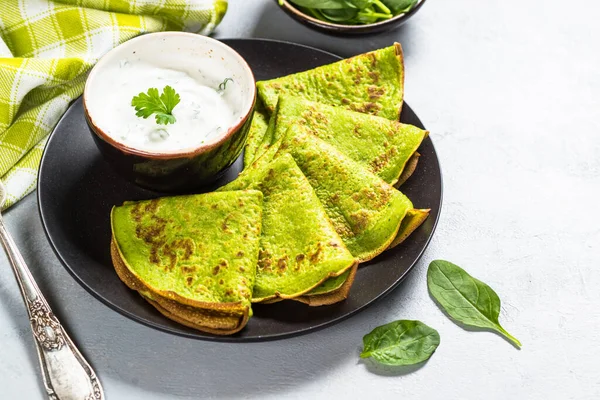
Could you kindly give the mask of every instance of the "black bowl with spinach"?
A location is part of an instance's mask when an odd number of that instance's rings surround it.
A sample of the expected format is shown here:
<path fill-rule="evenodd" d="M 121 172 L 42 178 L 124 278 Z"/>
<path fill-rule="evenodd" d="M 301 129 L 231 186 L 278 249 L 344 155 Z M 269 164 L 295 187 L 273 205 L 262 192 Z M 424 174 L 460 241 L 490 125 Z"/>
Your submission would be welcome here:
<path fill-rule="evenodd" d="M 307 26 L 326 33 L 342 35 L 379 33 L 399 26 L 405 22 L 421 8 L 426 0 L 275 0 L 288 15 Z"/>

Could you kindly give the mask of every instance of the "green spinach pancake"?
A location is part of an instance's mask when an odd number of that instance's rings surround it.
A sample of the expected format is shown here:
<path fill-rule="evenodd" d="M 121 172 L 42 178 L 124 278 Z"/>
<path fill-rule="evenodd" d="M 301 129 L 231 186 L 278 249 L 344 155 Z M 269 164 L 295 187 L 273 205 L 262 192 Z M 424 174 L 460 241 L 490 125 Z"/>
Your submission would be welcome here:
<path fill-rule="evenodd" d="M 346 110 L 290 96 L 281 96 L 264 137 L 265 141 L 256 154 L 260 163 L 266 162 L 275 151 L 270 148 L 279 146 L 289 127 L 293 125 L 301 125 L 308 132 L 322 139 L 390 184 L 396 184 L 405 170 L 411 174 L 417 165 L 408 165 L 428 132 L 413 126 L 366 114 Z M 260 150 L 267 156 L 261 158 Z"/>
<path fill-rule="evenodd" d="M 284 154 L 262 168 L 257 168 L 242 174 L 239 178 L 222 188 L 222 190 L 256 189 L 262 192 L 264 197 L 263 219 L 257 270 L 252 302 L 264 302 L 276 299 L 290 299 L 298 297 L 310 291 L 331 277 L 339 276 L 357 264 L 356 260 L 348 250 L 329 219 L 325 210 L 310 184 L 290 155 Z"/>
<path fill-rule="evenodd" d="M 115 268 L 121 279 L 131 288 L 138 291 L 163 313 L 180 317 L 198 329 L 217 334 L 230 334 L 242 329 L 251 314 L 250 308 L 258 255 L 262 216 L 262 193 L 254 190 L 246 190 L 173 197 L 137 202 L 130 202 L 118 207 L 114 207 L 111 214 L 112 230 L 112 257 Z"/>
<path fill-rule="evenodd" d="M 269 113 L 274 112 L 278 99 L 281 94 L 295 95 L 306 99 L 344 108 L 354 111 L 376 115 L 392 120 L 399 120 L 403 100 L 404 84 L 404 69 L 402 48 L 398 42 L 392 46 L 377 50 L 306 71 L 266 81 L 257 82 L 258 93 Z"/>

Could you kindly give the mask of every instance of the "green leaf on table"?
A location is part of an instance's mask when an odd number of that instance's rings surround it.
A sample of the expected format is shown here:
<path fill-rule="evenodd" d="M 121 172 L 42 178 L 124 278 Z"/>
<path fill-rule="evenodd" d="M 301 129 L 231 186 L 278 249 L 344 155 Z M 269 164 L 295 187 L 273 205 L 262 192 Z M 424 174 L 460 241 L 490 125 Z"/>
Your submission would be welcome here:
<path fill-rule="evenodd" d="M 394 15 L 400 14 L 408 12 L 414 8 L 418 4 L 419 0 L 379 0 L 386 6 L 391 10 Z"/>
<path fill-rule="evenodd" d="M 500 299 L 494 290 L 486 284 L 469 275 L 466 271 L 454 264 L 443 260 L 435 260 L 430 263 L 427 274 L 428 290 L 440 306 L 454 319 L 466 325 L 493 330 L 501 334 L 517 346 L 521 347 L 521 342 L 508 333 L 498 322 L 501 303 Z"/>
<path fill-rule="evenodd" d="M 381 364 L 395 366 L 413 365 L 427 360 L 434 353 L 440 342 L 440 336 L 436 330 L 419 321 L 405 320 L 398 320 L 378 327 L 363 337 L 363 350 L 360 356 L 362 358 L 372 358 Z"/>
<path fill-rule="evenodd" d="M 136 109 L 136 116 L 141 117 L 145 119 L 154 114 L 155 116 L 156 123 L 165 125 L 175 123 L 176 119 L 172 114 L 173 109 L 180 101 L 180 96 L 171 86 L 164 86 L 162 94 L 159 95 L 159 92 L 157 88 L 152 88 L 148 89 L 147 93 L 142 92 L 136 96 L 133 97 L 131 104 Z"/>

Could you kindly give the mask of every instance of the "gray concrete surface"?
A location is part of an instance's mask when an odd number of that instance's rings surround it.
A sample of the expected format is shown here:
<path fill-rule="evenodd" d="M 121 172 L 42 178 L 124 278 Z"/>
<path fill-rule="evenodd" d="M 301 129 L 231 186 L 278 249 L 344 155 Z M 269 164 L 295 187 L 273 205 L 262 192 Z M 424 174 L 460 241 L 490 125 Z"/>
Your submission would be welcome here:
<path fill-rule="evenodd" d="M 51 251 L 41 228 L 34 194 L 13 208 L 6 215 L 8 225 L 52 306 L 96 368 L 110 399 L 206 399 L 210 398 L 293 399 L 341 398 L 358 399 L 600 399 L 600 310 L 600 213 L 597 202 L 600 196 L 600 53 L 598 49 L 600 5 L 591 0 L 574 2 L 531 0 L 525 2 L 487 1 L 430 1 L 412 21 L 397 31 L 379 36 L 357 39 L 331 38 L 301 27 L 277 9 L 272 0 L 230 0 L 231 8 L 216 37 L 267 37 L 313 45 L 345 56 L 388 45 L 395 40 L 402 42 L 406 55 L 406 98 L 430 130 L 440 156 L 445 180 L 445 203 L 438 230 L 421 263 L 398 290 L 372 308 L 340 324 L 320 332 L 277 342 L 238 345 L 207 343 L 167 335 L 126 319 L 95 300 L 68 275 Z M 425 275 L 428 262 L 437 258 L 452 260 L 492 286 L 503 300 L 501 322 L 524 343 L 520 351 L 493 333 L 465 331 L 444 316 L 427 294 Z M 39 374 L 26 315 L 4 255 L 0 255 L 0 399 L 42 399 Z M 439 330 L 442 343 L 430 361 L 421 367 L 394 372 L 364 364 L 358 360 L 362 336 L 376 326 L 400 318 L 421 320 Z"/>

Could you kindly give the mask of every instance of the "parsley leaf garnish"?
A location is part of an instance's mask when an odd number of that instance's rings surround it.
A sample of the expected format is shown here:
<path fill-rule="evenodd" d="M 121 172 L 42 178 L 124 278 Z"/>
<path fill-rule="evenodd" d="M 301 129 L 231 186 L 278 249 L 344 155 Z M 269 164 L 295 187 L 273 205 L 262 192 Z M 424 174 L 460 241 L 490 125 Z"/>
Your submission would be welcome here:
<path fill-rule="evenodd" d="M 171 86 L 164 86 L 162 94 L 159 95 L 159 92 L 157 88 L 150 88 L 147 93 L 142 92 L 138 95 L 133 97 L 131 104 L 136 109 L 136 116 L 146 119 L 153 114 L 155 114 L 156 123 L 164 125 L 176 123 L 176 119 L 172 114 L 173 109 L 180 101 L 180 96 Z"/>

